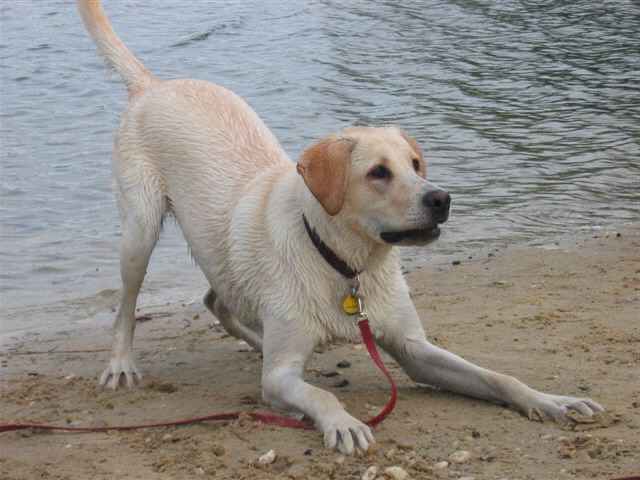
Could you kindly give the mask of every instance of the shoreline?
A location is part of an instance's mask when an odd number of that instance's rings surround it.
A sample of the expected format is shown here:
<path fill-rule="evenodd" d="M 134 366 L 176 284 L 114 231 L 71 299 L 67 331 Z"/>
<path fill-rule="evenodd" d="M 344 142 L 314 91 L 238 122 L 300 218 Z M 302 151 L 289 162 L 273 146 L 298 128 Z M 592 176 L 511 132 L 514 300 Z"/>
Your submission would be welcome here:
<path fill-rule="evenodd" d="M 9 306 L 4 309 L 3 325 L 0 325 L 0 346 L 9 345 L 25 336 L 31 336 L 35 333 L 42 334 L 51 334 L 60 330 L 111 326 L 119 301 L 120 278 L 114 278 L 113 285 L 90 294 L 77 297 L 61 298 L 51 302 Z M 626 223 L 619 226 L 590 226 L 555 237 L 546 237 L 536 241 L 530 239 L 522 242 L 514 242 L 508 239 L 501 239 L 493 244 L 480 247 L 466 245 L 454 253 L 450 251 L 441 251 L 433 252 L 427 248 L 399 247 L 403 274 L 406 276 L 423 269 L 431 269 L 437 271 L 444 271 L 454 262 L 466 263 L 470 260 L 497 255 L 513 249 L 530 248 L 550 249 L 565 248 L 579 241 L 598 236 L 607 236 L 634 229 L 634 223 Z M 145 278 L 139 300 L 139 310 L 148 310 L 165 309 L 173 312 L 186 308 L 198 311 L 208 287 L 194 262 L 189 273 L 191 283 L 188 287 L 183 284 L 179 287 L 166 284 L 167 279 L 157 279 L 153 273 Z M 28 325 L 24 327 L 24 318 L 36 318 Z M 168 295 L 171 301 L 160 301 Z M 420 259 L 420 255 L 428 258 L 428 260 Z M 442 242 L 448 241 L 443 237 Z"/>
<path fill-rule="evenodd" d="M 544 392 L 590 396 L 609 410 L 593 421 L 579 418 L 569 425 L 532 422 L 510 410 L 484 402 L 413 385 L 387 356 L 385 360 L 400 388 L 397 410 L 376 430 L 376 447 L 365 456 L 349 458 L 324 449 L 320 433 L 288 430 L 243 421 L 134 432 L 99 434 L 43 434 L 26 431 L 0 434 L 0 469 L 12 480 L 34 479 L 127 478 L 156 479 L 209 478 L 233 479 L 360 478 L 368 467 L 400 466 L 414 479 L 599 478 L 638 474 L 637 460 L 640 456 L 640 389 L 637 372 L 640 367 L 640 256 L 640 228 L 636 224 L 619 229 L 605 229 L 550 241 L 546 247 L 516 246 L 460 255 L 440 264 L 426 266 L 406 274 L 413 298 L 430 340 L 481 365 L 515 376 Z M 110 320 L 77 328 L 73 325 L 35 334 L 29 333 L 8 338 L 0 355 L 0 421 L 39 421 L 75 425 L 99 425 L 166 420 L 232 410 L 265 409 L 260 395 L 260 358 L 242 343 L 225 335 L 201 303 L 143 306 L 136 338 L 137 363 L 146 376 L 140 389 L 115 391 L 97 390 L 94 382 L 109 357 Z M 335 345 L 312 358 L 305 378 L 332 392 L 358 417 L 368 417 L 387 401 L 388 388 L 360 345 Z M 274 464 L 257 466 L 256 459 L 272 448 L 278 453 Z M 470 459 L 457 464 L 451 455 L 462 450 L 470 453 Z M 349 360 L 351 368 L 336 369 L 339 360 Z M 321 375 L 325 369 L 338 371 L 336 378 Z"/>

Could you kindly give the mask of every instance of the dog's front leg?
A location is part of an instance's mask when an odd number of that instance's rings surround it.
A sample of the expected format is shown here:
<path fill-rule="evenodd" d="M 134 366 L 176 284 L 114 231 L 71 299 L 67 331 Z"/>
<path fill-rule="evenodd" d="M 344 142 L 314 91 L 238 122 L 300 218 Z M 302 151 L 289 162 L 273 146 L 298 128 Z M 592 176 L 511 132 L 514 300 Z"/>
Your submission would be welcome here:
<path fill-rule="evenodd" d="M 317 428 L 323 432 L 325 447 L 336 448 L 344 454 L 352 454 L 356 448 L 365 452 L 374 440 L 369 427 L 347 413 L 335 396 L 331 393 L 306 383 L 303 379 L 304 366 L 315 345 L 311 336 L 300 327 L 292 322 L 275 325 L 272 318 L 264 322 L 263 353 L 264 357 L 262 379 L 263 398 L 276 407 L 296 410 L 303 413 L 314 421 Z"/>
<path fill-rule="evenodd" d="M 565 421 L 570 410 L 589 416 L 604 410 L 599 404 L 590 399 L 548 394 L 535 390 L 515 378 L 480 367 L 428 342 L 413 306 L 406 309 L 402 328 L 385 335 L 381 340 L 381 346 L 391 354 L 399 362 L 410 377 L 418 383 L 435 386 L 445 390 L 477 398 L 508 405 L 523 413 L 530 419 L 541 419 L 548 417 L 558 421 Z"/>

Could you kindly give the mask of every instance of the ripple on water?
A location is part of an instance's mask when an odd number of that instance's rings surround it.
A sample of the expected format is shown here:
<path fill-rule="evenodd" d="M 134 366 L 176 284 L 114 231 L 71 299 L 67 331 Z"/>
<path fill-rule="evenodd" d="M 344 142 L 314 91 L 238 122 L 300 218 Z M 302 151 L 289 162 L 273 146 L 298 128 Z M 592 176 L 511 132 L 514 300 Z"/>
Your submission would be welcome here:
<path fill-rule="evenodd" d="M 231 88 L 249 101 L 295 158 L 306 145 L 320 136 L 351 124 L 399 124 L 422 142 L 429 159 L 430 178 L 452 192 L 453 213 L 441 240 L 427 249 L 402 250 L 406 263 L 415 266 L 442 256 L 498 242 L 535 241 L 597 223 L 604 225 L 640 219 L 640 113 L 637 90 L 640 83 L 639 12 L 635 2 L 557 2 L 544 6 L 515 2 L 366 2 L 292 4 L 281 0 L 265 2 L 237 2 L 213 11 L 207 3 L 169 2 L 160 10 L 151 2 L 138 2 L 134 16 L 125 2 L 111 2 L 106 7 L 116 30 L 159 78 L 190 77 L 208 79 Z M 62 8 L 52 0 L 32 4 L 28 23 L 19 2 L 3 4 L 2 67 L 3 102 L 0 108 L 1 163 L 0 218 L 3 251 L 0 295 L 12 306 L 84 298 L 95 303 L 94 292 L 119 286 L 117 209 L 111 191 L 110 154 L 119 115 L 126 103 L 126 91 L 115 74 L 107 69 L 84 32 L 74 9 Z M 168 228 L 152 261 L 149 288 L 178 297 L 204 288 L 176 228 Z"/>

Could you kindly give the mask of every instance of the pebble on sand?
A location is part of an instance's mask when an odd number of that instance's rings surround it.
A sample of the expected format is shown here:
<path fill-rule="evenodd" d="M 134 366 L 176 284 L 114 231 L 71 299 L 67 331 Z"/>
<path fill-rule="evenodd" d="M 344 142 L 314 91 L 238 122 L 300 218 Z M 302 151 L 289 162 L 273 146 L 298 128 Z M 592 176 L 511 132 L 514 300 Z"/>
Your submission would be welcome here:
<path fill-rule="evenodd" d="M 446 461 L 442 461 L 435 463 L 433 467 L 435 468 L 433 469 L 439 470 L 446 469 L 449 465 L 450 464 Z"/>
<path fill-rule="evenodd" d="M 374 465 L 371 465 L 366 469 L 361 478 L 361 480 L 373 480 L 376 478 L 378 471 L 378 467 Z"/>
<path fill-rule="evenodd" d="M 396 466 L 390 466 L 392 467 L 387 467 L 384 471 L 385 476 L 393 480 L 405 480 L 409 478 L 408 474 L 402 467 Z"/>
<path fill-rule="evenodd" d="M 274 462 L 276 458 L 276 454 L 274 450 L 272 449 L 267 452 L 259 457 L 258 459 L 258 463 L 262 465 L 266 465 L 270 464 Z"/>
<path fill-rule="evenodd" d="M 449 455 L 449 460 L 453 462 L 454 463 L 459 463 L 457 464 L 465 463 L 471 459 L 471 454 L 469 451 L 463 450 L 459 450 Z"/>
<path fill-rule="evenodd" d="M 307 479 L 306 469 L 305 465 L 301 464 L 294 464 L 287 470 L 287 474 L 288 478 L 296 480 L 301 479 Z"/>

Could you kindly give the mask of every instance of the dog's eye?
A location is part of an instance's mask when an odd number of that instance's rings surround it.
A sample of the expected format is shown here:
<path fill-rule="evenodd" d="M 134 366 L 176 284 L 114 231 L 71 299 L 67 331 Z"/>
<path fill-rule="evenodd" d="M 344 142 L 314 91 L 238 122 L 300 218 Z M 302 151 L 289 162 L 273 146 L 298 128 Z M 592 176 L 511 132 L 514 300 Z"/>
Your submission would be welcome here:
<path fill-rule="evenodd" d="M 382 165 L 378 165 L 371 170 L 369 171 L 368 176 L 375 179 L 390 179 L 392 175 L 391 171 L 386 167 Z"/>
<path fill-rule="evenodd" d="M 419 172 L 420 170 L 420 164 L 419 159 L 415 158 L 412 160 L 413 167 L 416 172 Z"/>

